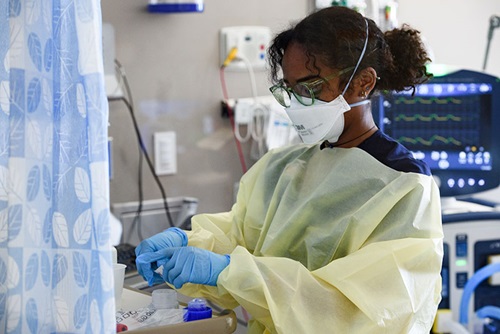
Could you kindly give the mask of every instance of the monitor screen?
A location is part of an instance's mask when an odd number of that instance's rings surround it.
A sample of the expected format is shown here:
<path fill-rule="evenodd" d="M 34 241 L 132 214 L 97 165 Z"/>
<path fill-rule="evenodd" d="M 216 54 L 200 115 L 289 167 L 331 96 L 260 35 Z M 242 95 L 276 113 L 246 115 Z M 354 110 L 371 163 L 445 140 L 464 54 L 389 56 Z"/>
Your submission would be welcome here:
<path fill-rule="evenodd" d="M 438 182 L 442 196 L 456 196 L 476 193 L 497 187 L 500 183 L 499 156 L 500 145 L 499 136 L 500 83 L 497 78 L 482 73 L 462 70 L 446 75 L 434 77 L 426 83 L 417 86 L 415 91 L 392 92 L 373 97 L 372 102 L 375 119 L 381 130 L 408 148 L 416 158 L 426 162 Z"/>

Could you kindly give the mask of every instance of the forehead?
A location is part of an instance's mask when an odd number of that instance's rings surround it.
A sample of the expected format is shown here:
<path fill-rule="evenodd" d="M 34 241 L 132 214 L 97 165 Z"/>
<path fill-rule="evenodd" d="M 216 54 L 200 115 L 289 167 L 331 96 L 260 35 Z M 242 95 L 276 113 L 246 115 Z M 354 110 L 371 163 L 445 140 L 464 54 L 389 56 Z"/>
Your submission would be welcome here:
<path fill-rule="evenodd" d="M 327 71 L 324 65 L 317 59 L 313 65 L 311 58 L 308 57 L 303 46 L 297 43 L 292 42 L 286 49 L 284 53 L 282 65 L 283 74 L 283 78 L 285 82 L 293 83 L 303 78 L 313 75 L 317 76 Z"/>

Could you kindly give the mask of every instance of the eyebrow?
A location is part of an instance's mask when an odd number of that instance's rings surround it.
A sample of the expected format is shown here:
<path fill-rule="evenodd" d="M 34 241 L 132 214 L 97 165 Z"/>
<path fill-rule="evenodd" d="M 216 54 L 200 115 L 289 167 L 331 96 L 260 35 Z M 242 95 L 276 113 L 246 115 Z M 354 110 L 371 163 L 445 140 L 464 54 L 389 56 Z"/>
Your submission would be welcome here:
<path fill-rule="evenodd" d="M 322 77 L 319 75 L 312 74 L 298 79 L 297 81 L 296 79 L 296 83 L 299 83 L 307 81 L 314 79 L 319 79 Z M 288 80 L 284 79 L 283 78 L 283 82 L 287 84 L 289 84 Z"/>

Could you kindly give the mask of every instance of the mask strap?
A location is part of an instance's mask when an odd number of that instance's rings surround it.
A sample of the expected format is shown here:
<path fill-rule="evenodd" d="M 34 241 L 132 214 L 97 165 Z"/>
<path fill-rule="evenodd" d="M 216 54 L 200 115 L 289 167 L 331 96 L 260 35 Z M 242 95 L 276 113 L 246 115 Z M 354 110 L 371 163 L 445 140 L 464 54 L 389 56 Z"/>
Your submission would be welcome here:
<path fill-rule="evenodd" d="M 354 107 L 361 105 L 367 104 L 370 103 L 370 100 L 362 100 L 364 101 L 355 102 L 357 103 L 349 104 L 349 105 L 351 108 Z"/>
<path fill-rule="evenodd" d="M 366 31 L 366 37 L 363 49 L 359 59 L 349 80 L 347 84 L 342 93 L 342 95 L 344 95 L 348 88 L 350 83 L 354 76 L 359 65 L 362 60 L 366 50 L 368 41 L 368 32 L 369 34 L 368 27 L 368 22 L 365 17 Z"/>

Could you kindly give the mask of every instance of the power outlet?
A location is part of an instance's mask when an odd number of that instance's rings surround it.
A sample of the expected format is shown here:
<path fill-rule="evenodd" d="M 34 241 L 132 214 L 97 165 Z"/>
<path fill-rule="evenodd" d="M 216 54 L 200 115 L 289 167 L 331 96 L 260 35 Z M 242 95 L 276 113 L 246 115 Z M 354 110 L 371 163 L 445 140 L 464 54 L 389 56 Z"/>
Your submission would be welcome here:
<path fill-rule="evenodd" d="M 155 165 L 155 169 L 156 175 L 169 175 L 177 173 L 177 161 L 176 138 L 176 133 L 172 131 L 167 132 L 160 132 L 154 133 L 154 143 Z"/>

